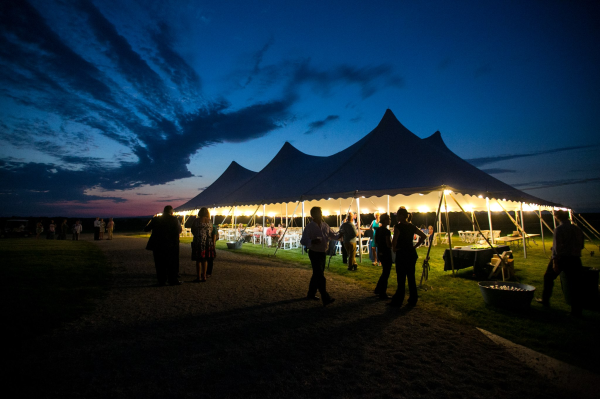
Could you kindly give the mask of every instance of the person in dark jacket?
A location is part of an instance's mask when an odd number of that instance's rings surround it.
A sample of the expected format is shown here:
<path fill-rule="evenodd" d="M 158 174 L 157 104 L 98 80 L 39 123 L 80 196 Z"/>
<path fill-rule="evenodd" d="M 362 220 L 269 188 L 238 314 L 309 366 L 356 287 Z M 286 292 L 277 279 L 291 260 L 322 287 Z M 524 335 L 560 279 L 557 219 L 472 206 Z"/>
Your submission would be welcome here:
<path fill-rule="evenodd" d="M 154 260 L 155 264 L 158 282 L 158 286 L 164 286 L 167 282 L 171 285 L 180 285 L 183 283 L 178 280 L 179 268 L 179 236 L 182 231 L 182 228 L 178 220 L 173 214 L 173 210 L 172 206 L 166 205 L 162 215 L 153 218 L 144 229 L 145 232 L 152 231 L 148 244 L 146 248 L 153 251 Z"/>
<path fill-rule="evenodd" d="M 394 227 L 394 235 L 392 245 L 392 250 L 397 254 L 395 259 L 398 285 L 397 291 L 393 297 L 389 305 L 396 307 L 401 307 L 405 296 L 405 284 L 408 279 L 409 292 L 408 305 L 415 306 L 417 302 L 418 298 L 415 276 L 415 267 L 418 256 L 416 250 L 426 239 L 426 235 L 415 226 L 408 221 L 409 215 L 406 208 L 400 207 L 397 213 L 397 218 L 398 222 Z M 419 236 L 417 244 L 413 244 L 413 238 L 415 234 Z"/>
<path fill-rule="evenodd" d="M 391 233 L 388 228 L 390 222 L 390 218 L 388 214 L 383 214 L 380 218 L 379 225 L 375 232 L 375 238 L 374 236 L 375 244 L 374 249 L 378 252 L 376 260 L 377 259 L 381 262 L 382 268 L 382 272 L 374 292 L 382 299 L 387 299 L 391 298 L 387 294 L 388 281 L 392 265 L 392 255 L 391 250 L 392 246 L 391 237 Z"/>
<path fill-rule="evenodd" d="M 576 316 L 581 316 L 583 305 L 581 295 L 582 287 L 581 280 L 583 269 L 581 258 L 581 251 L 584 247 L 584 239 L 582 230 L 577 226 L 571 223 L 568 212 L 563 210 L 556 211 L 556 218 L 560 221 L 560 225 L 556 227 L 554 234 L 554 238 L 552 250 L 552 257 L 545 272 L 542 299 L 535 299 L 545 306 L 550 306 L 550 299 L 552 294 L 554 281 L 562 272 L 564 272 L 571 296 L 571 315 Z"/>

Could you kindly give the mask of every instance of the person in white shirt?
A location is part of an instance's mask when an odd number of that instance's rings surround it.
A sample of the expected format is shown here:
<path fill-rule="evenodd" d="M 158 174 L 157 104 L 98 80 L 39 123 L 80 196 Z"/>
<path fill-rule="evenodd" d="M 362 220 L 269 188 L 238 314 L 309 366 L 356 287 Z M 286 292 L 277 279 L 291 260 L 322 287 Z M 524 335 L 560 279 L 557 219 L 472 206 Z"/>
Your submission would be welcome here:
<path fill-rule="evenodd" d="M 321 207 L 313 207 L 310 212 L 311 216 L 313 220 L 304 229 L 300 243 L 308 248 L 308 254 L 311 264 L 313 270 L 313 274 L 310 281 L 308 293 L 306 298 L 310 300 L 320 300 L 316 295 L 316 291 L 320 292 L 324 307 L 335 301 L 326 291 L 326 280 L 324 274 L 326 259 L 326 254 L 330 240 L 338 240 L 340 235 L 333 232 L 325 221 L 323 221 Z"/>
<path fill-rule="evenodd" d="M 100 234 L 100 230 L 101 224 L 100 219 L 98 216 L 94 222 L 94 240 L 99 240 Z"/>

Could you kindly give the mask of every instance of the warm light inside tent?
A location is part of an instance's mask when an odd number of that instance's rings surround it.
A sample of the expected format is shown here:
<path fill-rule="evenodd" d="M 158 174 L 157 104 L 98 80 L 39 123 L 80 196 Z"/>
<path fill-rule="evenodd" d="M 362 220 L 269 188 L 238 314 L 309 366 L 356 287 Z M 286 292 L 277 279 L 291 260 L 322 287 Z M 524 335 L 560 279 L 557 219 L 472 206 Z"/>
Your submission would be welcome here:
<path fill-rule="evenodd" d="M 326 217 L 329 216 L 330 216 L 330 212 L 327 210 L 322 210 L 322 215 Z"/>
<path fill-rule="evenodd" d="M 452 193 L 452 191 L 450 190 L 444 190 L 444 194 L 446 194 L 447 195 Z"/>
<path fill-rule="evenodd" d="M 499 204 L 495 203 L 491 203 L 490 206 L 490 210 L 496 212 L 501 212 L 502 210 L 501 206 Z"/>
<path fill-rule="evenodd" d="M 418 212 L 425 213 L 430 212 L 429 207 L 422 205 L 424 206 L 418 206 Z"/>

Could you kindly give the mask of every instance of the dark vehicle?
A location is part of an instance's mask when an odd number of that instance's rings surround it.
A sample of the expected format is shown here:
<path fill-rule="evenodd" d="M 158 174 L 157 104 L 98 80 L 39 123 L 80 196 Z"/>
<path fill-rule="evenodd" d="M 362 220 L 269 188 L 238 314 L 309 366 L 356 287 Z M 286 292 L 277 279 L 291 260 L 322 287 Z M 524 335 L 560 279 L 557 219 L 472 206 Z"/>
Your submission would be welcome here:
<path fill-rule="evenodd" d="M 5 224 L 4 227 L 0 233 L 0 237 L 4 238 L 9 237 L 28 237 L 34 235 L 33 228 L 28 219 L 8 219 Z"/>

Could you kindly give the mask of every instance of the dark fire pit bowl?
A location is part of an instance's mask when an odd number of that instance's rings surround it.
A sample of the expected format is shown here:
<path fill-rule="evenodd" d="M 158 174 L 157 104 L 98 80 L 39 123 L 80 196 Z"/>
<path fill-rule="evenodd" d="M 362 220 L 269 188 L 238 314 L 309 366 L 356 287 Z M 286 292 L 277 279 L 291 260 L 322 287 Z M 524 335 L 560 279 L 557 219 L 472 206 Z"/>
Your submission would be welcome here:
<path fill-rule="evenodd" d="M 232 242 L 226 242 L 228 249 L 241 249 L 242 247 L 242 241 L 236 241 Z"/>
<path fill-rule="evenodd" d="M 483 281 L 479 283 L 479 287 L 484 300 L 487 305 L 495 306 L 504 308 L 515 309 L 525 309 L 529 307 L 534 295 L 536 287 L 530 285 L 511 282 Z M 526 291 L 513 291 L 490 288 L 490 286 L 496 286 L 494 285 L 514 287 L 523 289 Z"/>

